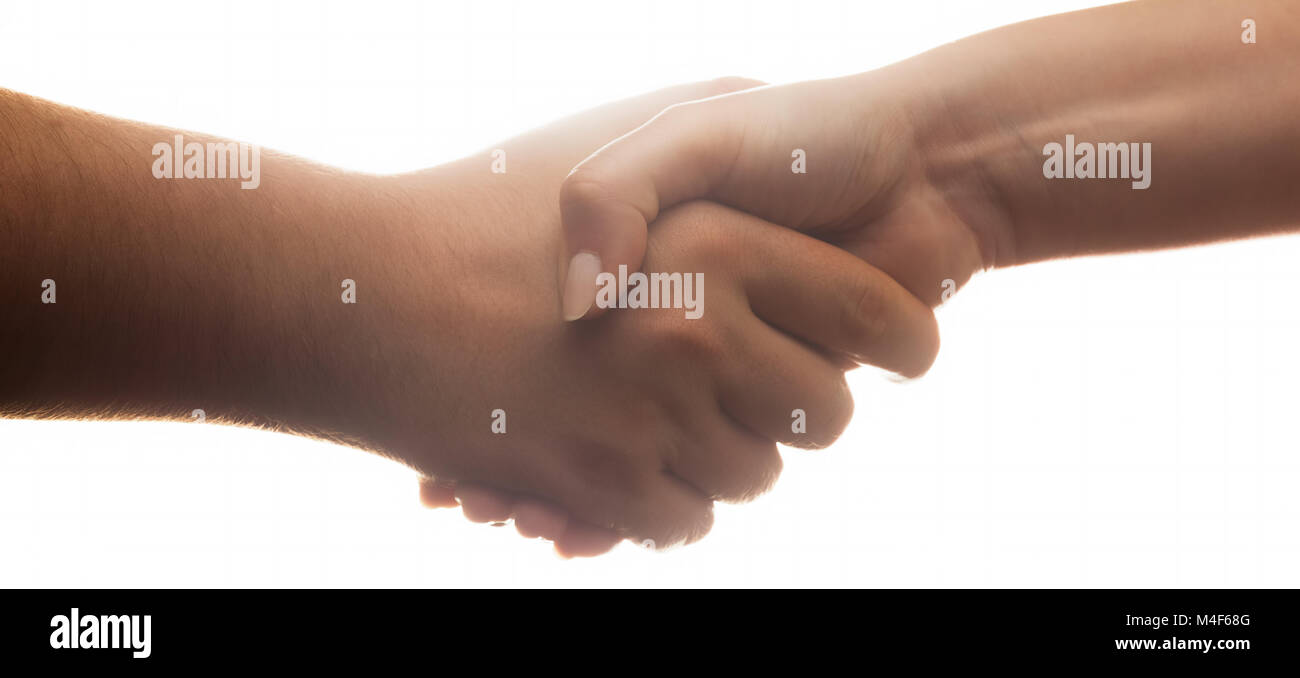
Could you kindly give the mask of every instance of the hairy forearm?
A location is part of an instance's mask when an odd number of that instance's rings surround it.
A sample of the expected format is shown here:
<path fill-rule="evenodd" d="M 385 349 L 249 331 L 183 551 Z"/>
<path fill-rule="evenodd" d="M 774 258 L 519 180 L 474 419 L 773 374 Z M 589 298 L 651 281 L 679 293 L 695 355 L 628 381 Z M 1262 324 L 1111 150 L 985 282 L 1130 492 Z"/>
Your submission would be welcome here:
<path fill-rule="evenodd" d="M 888 74 L 918 93 L 918 134 L 930 175 L 983 237 L 987 265 L 1004 266 L 1056 257 L 1175 246 L 1300 228 L 1300 201 L 1295 198 L 1294 178 L 1300 175 L 1300 82 L 1300 6 L 1286 0 L 1223 2 L 1170 0 L 1119 5 L 1021 23 L 953 43 L 904 63 Z M 1067 145 L 1067 134 L 1076 143 L 1150 143 L 1149 187 L 1136 189 L 1129 179 L 1076 177 L 1089 171 L 1085 163 L 1075 177 L 1045 177 L 1046 144 Z M 1258 43 L 1243 45 L 1241 22 L 1248 17 L 1257 22 Z M 1097 156 L 1093 172 L 1107 159 Z"/>
<path fill-rule="evenodd" d="M 173 142 L 175 130 L 112 119 L 0 90 L 0 192 L 0 304 L 6 311 L 0 318 L 0 413 L 11 416 L 188 418 L 193 409 L 203 409 L 208 417 L 323 432 L 339 427 L 342 407 L 330 397 L 350 375 L 332 360 L 362 342 L 373 306 L 341 304 L 340 281 L 345 278 L 373 281 L 383 276 L 361 246 L 376 237 L 371 181 L 276 154 L 260 154 L 260 186 L 241 190 L 239 179 L 159 179 L 153 175 L 153 145 Z M 184 132 L 184 141 L 220 141 Z"/>

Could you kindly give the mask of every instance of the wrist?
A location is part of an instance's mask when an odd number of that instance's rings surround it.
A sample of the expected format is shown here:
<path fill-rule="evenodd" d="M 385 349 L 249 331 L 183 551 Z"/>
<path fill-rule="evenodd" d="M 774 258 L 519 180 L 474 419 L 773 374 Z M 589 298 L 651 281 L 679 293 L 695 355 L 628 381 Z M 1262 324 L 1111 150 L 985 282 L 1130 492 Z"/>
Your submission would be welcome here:
<path fill-rule="evenodd" d="M 1011 191 L 1006 182 L 1007 167 L 1037 160 L 1028 156 L 1012 129 L 993 123 L 966 99 L 954 98 L 953 93 L 966 87 L 957 82 L 952 70 L 928 53 L 882 70 L 882 77 L 889 81 L 890 91 L 898 93 L 899 105 L 914 143 L 915 171 L 958 221 L 964 225 L 978 252 L 973 258 L 982 270 L 1020 264 L 1020 249 L 1010 201 Z"/>
<path fill-rule="evenodd" d="M 484 254 L 463 227 L 447 172 L 433 170 L 393 177 L 347 176 L 294 218 L 289 230 L 313 233 L 294 279 L 304 281 L 291 295 L 303 301 L 298 315 L 285 314 L 275 319 L 276 355 L 286 369 L 272 375 L 268 387 L 279 401 L 280 421 L 292 430 L 379 452 L 428 473 L 445 472 L 432 452 L 460 444 L 454 422 L 461 421 L 467 389 L 473 385 L 472 357 L 485 346 L 466 288 L 474 288 L 469 272 Z"/>
<path fill-rule="evenodd" d="M 395 306 L 415 283 L 402 277 L 413 270 L 409 249 L 393 239 L 393 222 L 398 221 L 400 196 L 392 194 L 387 179 L 306 166 L 295 159 L 269 163 L 258 195 L 239 205 L 225 218 L 258 224 L 239 253 L 244 275 L 229 275 L 230 316 L 217 322 L 227 342 L 232 391 L 221 395 L 239 418 L 372 449 L 381 443 L 372 404 L 379 401 L 378 387 L 392 371 Z"/>

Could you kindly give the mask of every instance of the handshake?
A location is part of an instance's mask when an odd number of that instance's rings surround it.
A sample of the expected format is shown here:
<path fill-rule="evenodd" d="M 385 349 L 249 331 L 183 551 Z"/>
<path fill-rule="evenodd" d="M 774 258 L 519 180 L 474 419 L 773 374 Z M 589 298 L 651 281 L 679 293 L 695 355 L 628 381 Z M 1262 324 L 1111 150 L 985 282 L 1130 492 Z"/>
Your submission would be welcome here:
<path fill-rule="evenodd" d="M 513 520 L 522 535 L 553 540 L 563 555 L 594 555 L 626 538 L 663 547 L 697 540 L 711 528 L 713 501 L 746 502 L 771 488 L 783 467 L 776 443 L 805 448 L 826 447 L 847 427 L 854 407 L 843 373 L 864 362 L 910 377 L 927 371 L 939 347 L 932 307 L 947 284 L 962 283 L 985 264 L 974 226 L 949 211 L 923 171 L 911 119 L 900 107 L 850 101 L 842 95 L 847 83 L 831 81 L 772 88 L 743 79 L 725 79 L 662 91 L 572 118 L 454 166 L 461 195 L 472 197 L 447 240 L 458 255 L 455 295 L 463 299 L 455 334 L 443 333 L 427 347 L 451 364 L 440 388 L 456 383 L 455 413 L 438 427 L 455 440 L 433 449 L 419 444 L 397 454 L 431 476 L 422 483 L 426 504 L 461 507 L 472 521 Z M 807 106 L 795 120 L 781 117 L 797 101 Z M 408 195 L 419 194 L 419 180 L 406 179 Z"/>
<path fill-rule="evenodd" d="M 1300 46 L 1300 23 L 1288 1 L 1250 3 L 1251 25 L 1268 26 L 1272 40 L 1237 39 L 1247 3 L 1129 3 L 1014 25 L 962 40 L 874 72 L 779 86 L 734 78 L 681 86 L 592 110 L 445 166 L 390 177 L 350 173 L 266 150 L 245 184 L 201 180 L 177 131 L 107 118 L 1 90 L 0 252 L 13 253 L 0 273 L 0 415 L 17 417 L 204 418 L 309 435 L 375 451 L 419 471 L 426 505 L 461 506 L 471 521 L 514 522 L 522 535 L 550 539 L 564 556 L 600 555 L 624 539 L 664 547 L 696 541 L 711 529 L 713 502 L 744 502 L 772 488 L 783 466 L 776 444 L 815 449 L 830 445 L 848 425 L 854 408 L 843 374 L 861 363 L 912 378 L 928 370 L 940 347 L 933 309 L 980 271 L 1053 258 L 1168 247 L 1298 229 L 1300 209 L 1292 184 L 1300 169 L 1294 66 Z M 151 149 L 171 153 L 177 156 L 154 168 Z"/>

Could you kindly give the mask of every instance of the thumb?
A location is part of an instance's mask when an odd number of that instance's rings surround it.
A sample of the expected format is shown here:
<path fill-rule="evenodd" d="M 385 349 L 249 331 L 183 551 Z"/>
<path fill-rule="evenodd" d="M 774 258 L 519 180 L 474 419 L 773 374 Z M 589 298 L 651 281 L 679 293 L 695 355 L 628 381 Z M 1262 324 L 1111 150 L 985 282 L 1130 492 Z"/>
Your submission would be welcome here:
<path fill-rule="evenodd" d="M 708 105 L 712 98 L 672 105 L 640 127 L 605 146 L 576 166 L 563 183 L 559 197 L 568 264 L 562 291 L 564 319 L 571 321 L 598 314 L 599 309 L 593 309 L 597 276 L 604 271 L 616 275 L 621 264 L 633 272 L 641 267 L 646 247 L 648 225 L 664 209 L 692 199 L 706 197 L 724 180 L 743 142 L 743 122 L 725 115 L 725 108 Z"/>

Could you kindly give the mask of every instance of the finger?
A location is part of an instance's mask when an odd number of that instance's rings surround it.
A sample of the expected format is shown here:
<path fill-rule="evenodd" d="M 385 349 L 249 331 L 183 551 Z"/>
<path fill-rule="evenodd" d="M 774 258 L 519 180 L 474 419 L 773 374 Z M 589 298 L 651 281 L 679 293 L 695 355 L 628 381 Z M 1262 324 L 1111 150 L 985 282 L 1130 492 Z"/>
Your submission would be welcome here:
<path fill-rule="evenodd" d="M 714 500 L 735 503 L 749 501 L 770 490 L 779 476 L 782 468 L 782 460 L 774 442 L 735 425 L 726 415 L 719 413 L 719 422 L 713 426 L 713 430 L 701 436 L 699 440 L 677 454 L 669 463 L 669 468 L 677 475 Z"/>
<path fill-rule="evenodd" d="M 720 397 L 723 409 L 739 423 L 765 438 L 798 447 L 818 448 L 830 445 L 848 425 L 853 413 L 853 402 L 842 371 L 820 354 L 797 340 L 772 328 L 759 319 L 750 317 L 756 327 L 746 334 L 752 338 L 738 350 L 738 359 L 730 364 L 721 378 Z"/>
<path fill-rule="evenodd" d="M 508 508 L 512 500 L 508 493 L 471 485 L 465 496 L 469 497 L 468 513 L 478 522 L 499 522 L 513 515 L 517 530 L 526 538 L 541 538 L 557 543 L 565 537 L 569 521 L 567 513 L 552 504 L 524 497 L 519 498 Z M 565 549 L 576 556 L 597 555 L 609 550 L 620 538 L 611 530 L 579 525 L 579 529 L 574 530 L 575 537 L 566 542 Z M 461 506 L 455 496 L 455 485 L 441 484 L 431 477 L 421 478 L 421 497 L 426 506 L 433 508 Z M 603 548 L 599 546 L 611 538 L 612 542 Z"/>
<path fill-rule="evenodd" d="M 569 457 L 564 463 L 551 465 L 535 474 L 532 482 L 543 496 L 555 498 L 557 505 L 569 513 L 570 524 L 582 522 L 601 527 L 616 528 L 620 536 L 638 541 L 648 539 L 663 547 L 693 542 L 703 537 L 711 528 L 713 520 L 713 503 L 711 499 L 664 468 L 662 460 L 670 456 L 658 448 L 663 443 L 646 441 L 628 441 L 628 445 L 654 445 L 657 449 L 648 452 L 607 449 L 603 446 L 577 446 L 566 451 Z"/>
<path fill-rule="evenodd" d="M 714 517 L 712 500 L 665 469 L 644 476 L 642 482 L 633 486 L 623 497 L 605 493 L 597 498 L 604 503 L 604 515 L 614 515 L 621 536 L 639 543 L 649 540 L 661 548 L 693 543 L 704 537 L 712 528 Z M 574 516 L 581 517 L 581 513 L 575 511 Z"/>
<path fill-rule="evenodd" d="M 453 508 L 459 506 L 454 494 L 454 485 L 441 483 L 432 477 L 423 477 L 419 478 L 420 501 L 427 508 Z"/>
<path fill-rule="evenodd" d="M 514 520 L 517 531 L 523 536 L 530 539 L 539 538 L 555 542 L 563 536 L 569 521 L 567 512 L 549 503 L 521 496 L 514 504 Z"/>
<path fill-rule="evenodd" d="M 707 105 L 707 100 L 671 106 L 637 129 L 610 143 L 574 168 L 560 189 L 560 207 L 566 242 L 567 268 L 563 276 L 563 308 L 565 320 L 575 320 L 591 314 L 596 292 L 596 277 L 602 272 L 617 274 L 620 264 L 632 271 L 639 270 L 645 253 L 647 226 L 665 208 L 688 199 L 708 196 L 711 189 L 725 178 L 741 146 L 744 125 L 721 114 L 727 109 Z"/>
<path fill-rule="evenodd" d="M 455 489 L 455 498 L 460 504 L 466 518 L 473 522 L 505 522 L 513 516 L 514 499 L 512 495 L 473 484 L 459 483 Z"/>
<path fill-rule="evenodd" d="M 932 309 L 885 273 L 844 250 L 799 233 L 752 217 L 743 217 L 754 223 L 746 231 L 744 285 L 752 310 L 767 323 L 812 344 L 909 377 L 921 376 L 932 364 L 939 349 L 938 327 Z"/>
<path fill-rule="evenodd" d="M 586 557 L 592 557 L 603 554 L 614 548 L 623 539 L 618 533 L 611 529 L 598 527 L 580 522 L 570 522 L 562 536 L 555 541 L 555 550 L 563 558 Z"/>
<path fill-rule="evenodd" d="M 622 538 L 612 529 L 598 527 L 569 519 L 567 512 L 550 503 L 524 497 L 515 503 L 515 525 L 522 536 L 529 538 L 542 538 L 553 542 L 558 553 L 564 558 L 581 557 L 590 557 L 602 554 L 613 548 Z"/>

